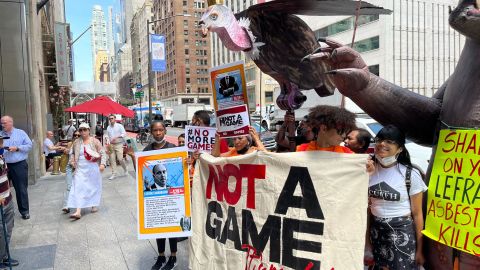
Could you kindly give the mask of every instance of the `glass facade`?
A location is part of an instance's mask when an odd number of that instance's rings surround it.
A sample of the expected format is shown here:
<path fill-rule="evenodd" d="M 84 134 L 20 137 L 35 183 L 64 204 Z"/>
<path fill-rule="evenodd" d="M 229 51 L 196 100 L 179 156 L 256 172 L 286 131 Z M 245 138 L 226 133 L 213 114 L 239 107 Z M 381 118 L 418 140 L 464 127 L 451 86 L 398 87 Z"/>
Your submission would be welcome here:
<path fill-rule="evenodd" d="M 355 17 L 351 17 L 335 23 L 328 26 L 315 31 L 315 34 L 316 38 L 325 37 L 337 34 L 354 28 L 355 21 Z M 379 19 L 379 15 L 375 15 L 361 15 L 359 16 L 357 25 L 359 26 L 375 21 Z"/>
<path fill-rule="evenodd" d="M 353 48 L 354 49 L 360 53 L 361 53 L 377 49 L 379 48 L 379 36 L 375 36 L 370 38 L 358 41 L 354 43 Z"/>

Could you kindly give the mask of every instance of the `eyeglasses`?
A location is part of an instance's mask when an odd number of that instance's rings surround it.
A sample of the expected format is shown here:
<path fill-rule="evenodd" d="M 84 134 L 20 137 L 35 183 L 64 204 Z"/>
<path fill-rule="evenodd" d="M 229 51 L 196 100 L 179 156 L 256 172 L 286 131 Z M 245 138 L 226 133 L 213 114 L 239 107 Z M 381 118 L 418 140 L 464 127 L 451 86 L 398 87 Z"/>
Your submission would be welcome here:
<path fill-rule="evenodd" d="M 74 134 L 73 137 L 79 137 L 81 135 L 79 134 Z"/>
<path fill-rule="evenodd" d="M 395 144 L 399 145 L 398 144 L 397 142 L 393 140 L 383 139 L 375 138 L 374 140 L 376 144 L 379 144 L 383 142 L 387 144 Z"/>
<path fill-rule="evenodd" d="M 89 130 L 85 128 L 80 128 L 79 130 L 80 132 Z"/>

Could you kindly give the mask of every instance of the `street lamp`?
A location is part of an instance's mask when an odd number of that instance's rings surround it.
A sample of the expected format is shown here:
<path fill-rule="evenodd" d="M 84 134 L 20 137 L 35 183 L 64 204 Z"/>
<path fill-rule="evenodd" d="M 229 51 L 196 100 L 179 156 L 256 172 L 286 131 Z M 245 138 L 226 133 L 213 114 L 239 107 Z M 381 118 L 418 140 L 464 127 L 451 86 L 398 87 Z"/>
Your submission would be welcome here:
<path fill-rule="evenodd" d="M 149 117 L 149 123 L 151 127 L 152 120 L 152 116 L 151 89 L 152 84 L 153 86 L 151 72 L 152 74 L 152 62 L 151 64 L 152 59 L 151 50 L 150 29 L 150 24 L 153 24 L 157 22 L 162 21 L 173 18 L 178 16 L 187 17 L 191 17 L 191 15 L 189 14 L 175 14 L 175 15 L 152 21 L 147 20 L 147 31 L 148 53 L 148 95 Z M 165 56 L 166 58 L 166 53 Z"/>

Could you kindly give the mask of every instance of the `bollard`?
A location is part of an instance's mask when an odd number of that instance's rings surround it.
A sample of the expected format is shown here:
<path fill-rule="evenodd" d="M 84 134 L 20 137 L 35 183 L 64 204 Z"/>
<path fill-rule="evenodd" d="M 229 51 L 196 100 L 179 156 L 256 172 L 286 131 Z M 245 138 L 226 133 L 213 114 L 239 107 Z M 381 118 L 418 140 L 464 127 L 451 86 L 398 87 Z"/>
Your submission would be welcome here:
<path fill-rule="evenodd" d="M 60 173 L 60 161 L 61 157 L 59 156 L 55 156 L 53 159 L 53 169 L 51 174 L 54 175 L 59 175 Z"/>
<path fill-rule="evenodd" d="M 61 156 L 60 163 L 60 172 L 65 173 L 66 173 L 66 165 L 67 167 L 69 157 L 68 154 L 64 154 Z"/>

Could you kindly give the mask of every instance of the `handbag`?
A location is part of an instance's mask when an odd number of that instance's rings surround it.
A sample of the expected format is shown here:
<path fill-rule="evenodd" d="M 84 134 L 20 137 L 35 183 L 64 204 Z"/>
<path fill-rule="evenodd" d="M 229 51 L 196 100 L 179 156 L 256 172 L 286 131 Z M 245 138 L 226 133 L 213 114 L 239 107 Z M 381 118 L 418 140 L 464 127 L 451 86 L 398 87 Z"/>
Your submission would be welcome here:
<path fill-rule="evenodd" d="M 101 157 L 99 153 L 91 149 L 90 148 L 90 147 L 85 146 L 84 149 L 84 155 L 86 160 L 93 162 L 97 162 L 100 158 Z"/>

